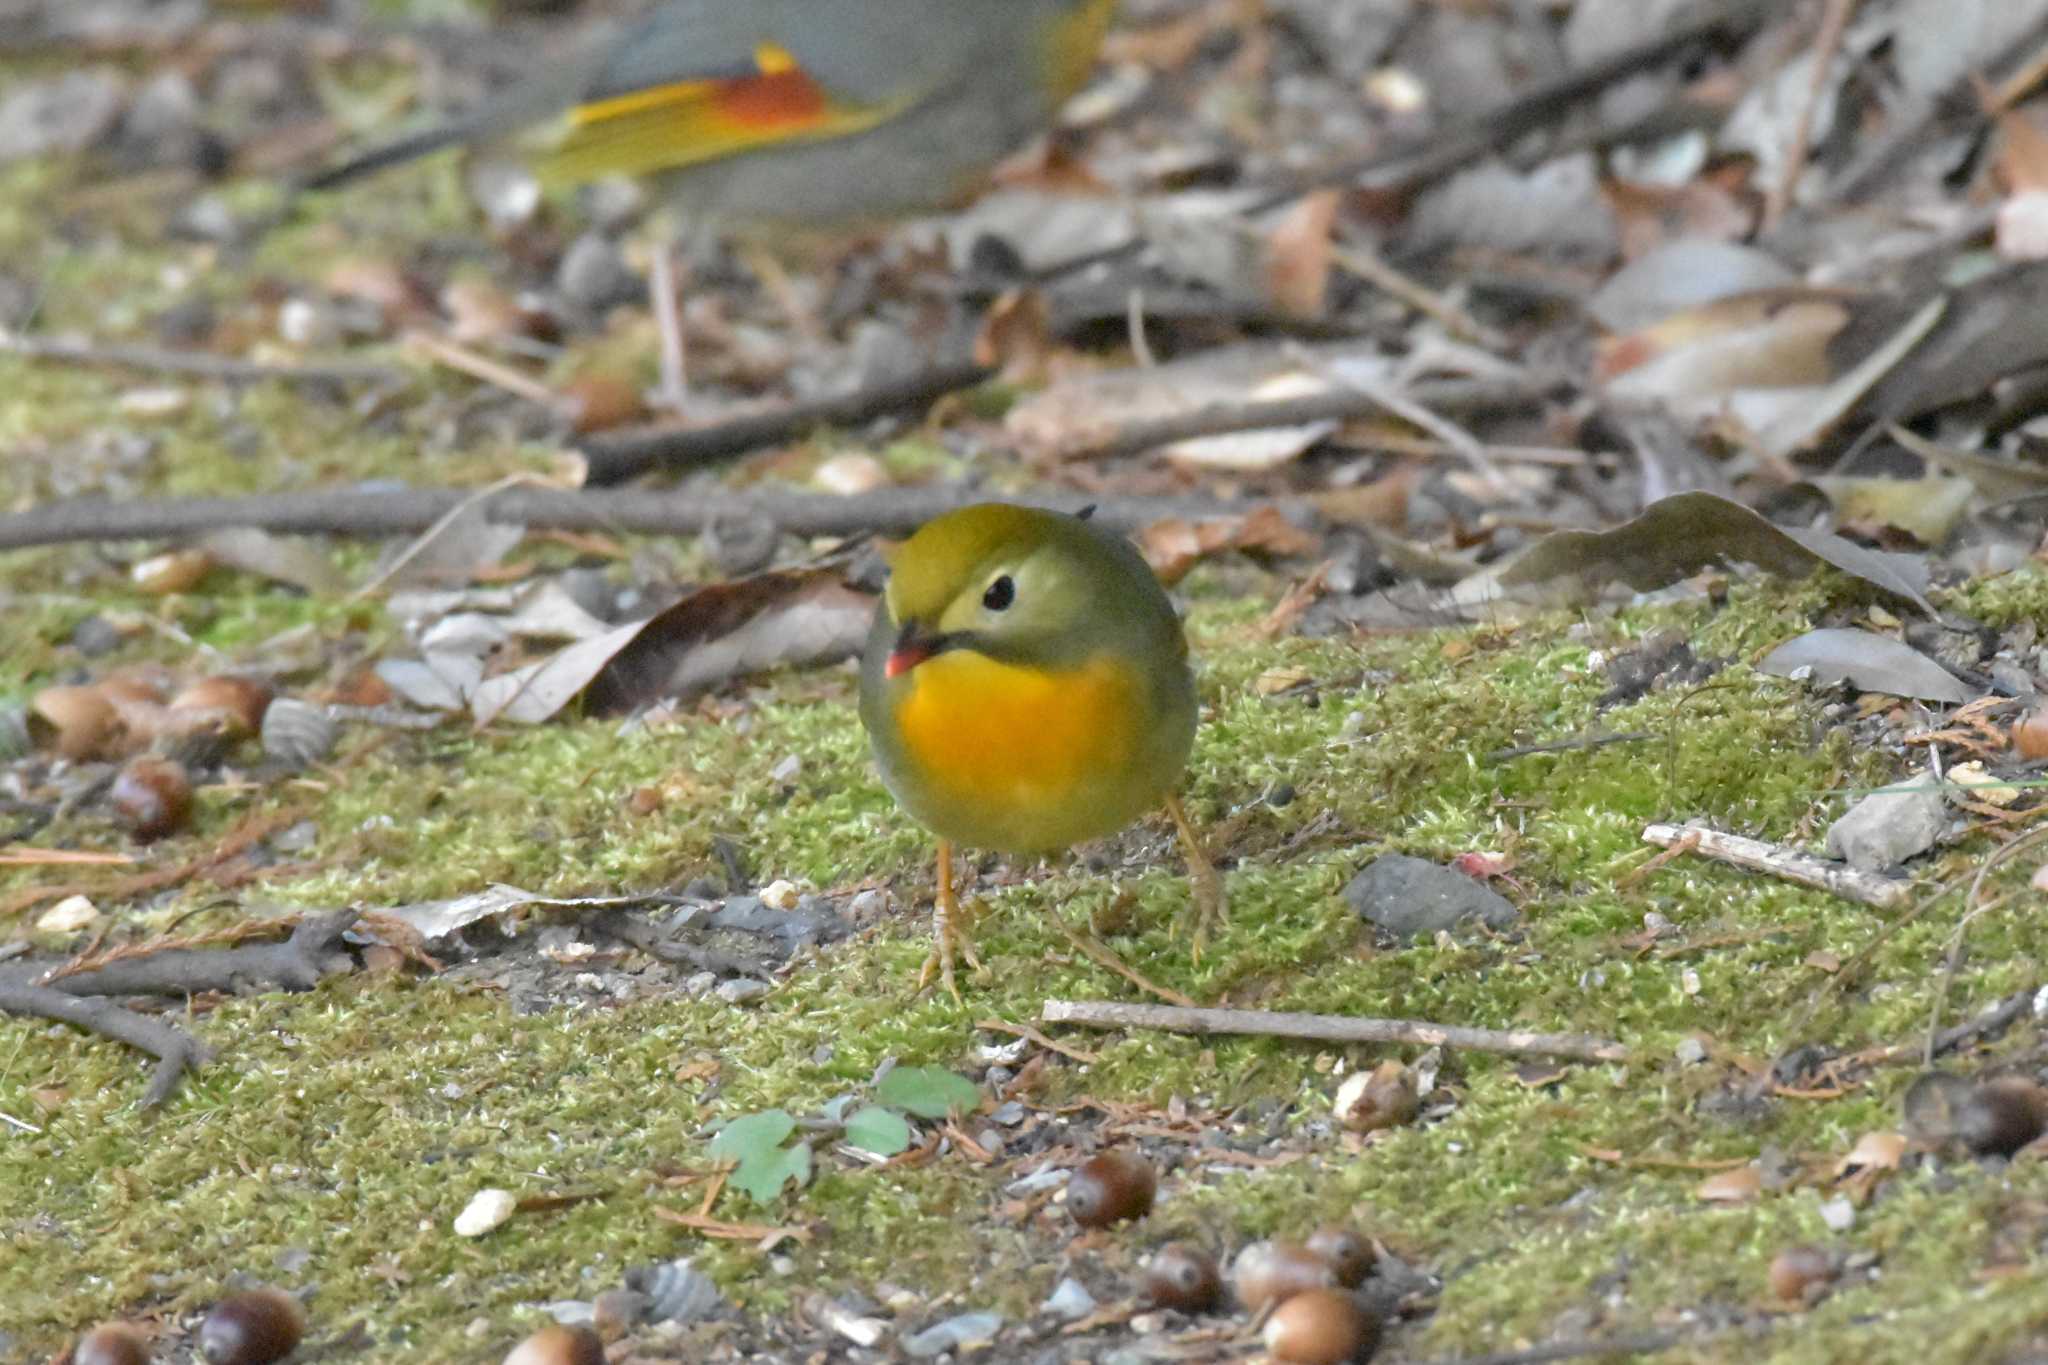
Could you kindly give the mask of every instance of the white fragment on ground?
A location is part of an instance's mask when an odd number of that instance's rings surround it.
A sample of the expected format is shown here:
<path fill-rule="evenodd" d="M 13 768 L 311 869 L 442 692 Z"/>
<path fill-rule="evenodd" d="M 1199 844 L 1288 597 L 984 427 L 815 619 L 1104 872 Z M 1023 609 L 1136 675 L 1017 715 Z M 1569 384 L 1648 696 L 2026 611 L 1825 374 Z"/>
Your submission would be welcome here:
<path fill-rule="evenodd" d="M 36 919 L 37 930 L 52 933 L 73 933 L 92 925 L 99 920 L 100 914 L 93 902 L 85 896 L 75 894 L 59 901 Z"/>
<path fill-rule="evenodd" d="M 1947 815 L 1943 793 L 1937 785 L 1929 782 L 1876 792 L 1858 802 L 1830 827 L 1826 840 L 1827 852 L 1864 871 L 1878 871 L 1902 862 L 1931 848 L 1945 827 Z"/>
<path fill-rule="evenodd" d="M 1856 1222 L 1856 1210 L 1852 1201 L 1846 1196 L 1838 1196 L 1821 1204 L 1819 1211 L 1823 1223 L 1832 1231 L 1839 1233 L 1849 1231 Z"/>
<path fill-rule="evenodd" d="M 760 901 L 771 908 L 782 911 L 791 911 L 797 908 L 800 898 L 800 890 L 793 882 L 778 878 L 762 888 L 759 894 Z"/>
<path fill-rule="evenodd" d="M 508 1191 L 496 1188 L 487 1188 L 477 1192 L 453 1221 L 453 1229 L 457 1235 L 469 1238 L 480 1237 L 507 1221 L 516 1210 L 517 1198 Z"/>

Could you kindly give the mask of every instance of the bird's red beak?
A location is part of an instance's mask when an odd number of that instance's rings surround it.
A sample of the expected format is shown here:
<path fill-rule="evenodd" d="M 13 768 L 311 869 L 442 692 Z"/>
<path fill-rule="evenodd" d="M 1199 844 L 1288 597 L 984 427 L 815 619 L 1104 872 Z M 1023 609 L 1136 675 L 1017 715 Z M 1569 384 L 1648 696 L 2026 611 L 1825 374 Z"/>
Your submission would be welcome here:
<path fill-rule="evenodd" d="M 885 678 L 893 679 L 914 668 L 938 652 L 942 644 L 942 638 L 923 632 L 914 620 L 904 625 L 893 648 L 886 659 L 884 668 Z"/>

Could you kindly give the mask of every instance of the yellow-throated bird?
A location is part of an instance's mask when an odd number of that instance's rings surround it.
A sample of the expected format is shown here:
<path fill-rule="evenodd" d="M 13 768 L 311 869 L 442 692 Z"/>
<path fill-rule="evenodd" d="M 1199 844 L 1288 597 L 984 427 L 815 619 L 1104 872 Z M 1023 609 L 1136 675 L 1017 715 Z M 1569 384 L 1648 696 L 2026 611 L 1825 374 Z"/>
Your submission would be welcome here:
<path fill-rule="evenodd" d="M 525 131 L 541 177 L 574 182 L 617 174 L 657 178 L 685 207 L 729 223 L 844 223 L 938 208 L 972 194 L 992 166 L 1046 127 L 1088 75 L 1115 9 L 1115 0 L 668 0 L 649 14 L 455 122 L 392 143 L 309 179 L 306 188 L 324 188 L 452 144 L 486 143 Z"/>
<path fill-rule="evenodd" d="M 1079 517 L 1011 505 L 981 504 L 943 515 L 922 527 L 897 550 L 861 665 L 861 713 L 881 775 L 900 805 L 939 837 L 933 949 L 919 984 L 936 969 L 952 991 L 956 947 L 979 966 L 961 927 L 952 878 L 952 845 L 1040 855 L 1112 833 L 1151 809 L 1167 808 L 1182 839 L 1193 881 L 1196 946 L 1223 917 L 1222 888 L 1175 796 L 1195 732 L 1197 704 L 1181 625 L 1152 571 L 1127 541 Z"/>

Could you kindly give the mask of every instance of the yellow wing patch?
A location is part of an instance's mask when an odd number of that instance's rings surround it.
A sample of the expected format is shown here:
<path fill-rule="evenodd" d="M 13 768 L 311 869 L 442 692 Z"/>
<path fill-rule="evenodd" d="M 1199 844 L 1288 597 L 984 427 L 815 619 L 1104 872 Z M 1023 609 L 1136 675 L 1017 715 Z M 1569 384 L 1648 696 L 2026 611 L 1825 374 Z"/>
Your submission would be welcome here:
<path fill-rule="evenodd" d="M 1003 807 L 1027 820 L 1040 809 L 1053 825 L 1071 818 L 1069 806 L 1098 774 L 1121 771 L 1130 760 L 1141 716 L 1138 683 L 1127 663 L 1106 654 L 1076 669 L 1055 672 L 1006 664 L 966 649 L 941 653 L 918 666 L 898 713 L 899 731 L 920 779 L 953 800 Z"/>
<path fill-rule="evenodd" d="M 614 175 L 638 176 L 714 160 L 767 144 L 845 136 L 870 128 L 897 113 L 896 107 L 864 108 L 836 104 L 785 48 L 764 42 L 754 53 L 754 70 L 746 74 L 687 80 L 633 91 L 573 108 L 553 144 L 538 156 L 535 170 L 545 180 L 574 183 Z"/>

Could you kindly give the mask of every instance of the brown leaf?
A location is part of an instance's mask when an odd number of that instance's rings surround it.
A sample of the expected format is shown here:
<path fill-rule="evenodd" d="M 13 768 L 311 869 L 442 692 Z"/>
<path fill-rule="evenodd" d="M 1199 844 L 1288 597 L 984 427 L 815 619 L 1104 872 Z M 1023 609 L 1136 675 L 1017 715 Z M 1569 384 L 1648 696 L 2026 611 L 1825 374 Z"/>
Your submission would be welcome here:
<path fill-rule="evenodd" d="M 1332 263 L 1332 234 L 1339 202 L 1338 191 L 1326 188 L 1304 196 L 1284 214 L 1266 238 L 1266 291 L 1278 310 L 1298 318 L 1316 318 L 1322 315 Z"/>
<path fill-rule="evenodd" d="M 993 300 L 974 338 L 973 357 L 977 364 L 998 368 L 1003 382 L 1024 385 L 1040 385 L 1046 380 L 1055 346 L 1051 331 L 1049 309 L 1041 290 L 1009 289 Z"/>
<path fill-rule="evenodd" d="M 858 653 L 873 615 L 874 598 L 846 586 L 835 572 L 791 569 L 701 588 L 655 616 L 571 645 L 547 659 L 486 681 L 476 690 L 471 706 L 480 726 L 500 718 L 530 725 L 547 719 L 580 696 L 593 714 L 614 714 L 638 708 L 657 699 L 709 690 L 737 676 L 786 664 L 813 665 L 837 661 Z"/>
<path fill-rule="evenodd" d="M 1137 536 L 1139 549 L 1162 582 L 1170 585 L 1177 582 L 1203 558 L 1229 549 L 1280 557 L 1308 554 L 1319 547 L 1319 538 L 1287 521 L 1277 508 L 1262 506 L 1241 517 L 1212 519 L 1196 522 L 1181 518 L 1165 518 L 1142 529 Z"/>

